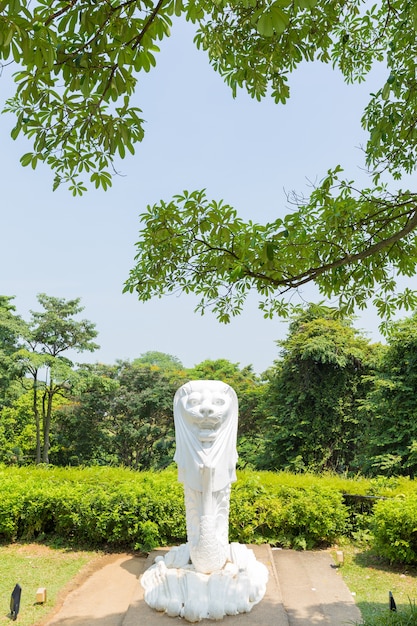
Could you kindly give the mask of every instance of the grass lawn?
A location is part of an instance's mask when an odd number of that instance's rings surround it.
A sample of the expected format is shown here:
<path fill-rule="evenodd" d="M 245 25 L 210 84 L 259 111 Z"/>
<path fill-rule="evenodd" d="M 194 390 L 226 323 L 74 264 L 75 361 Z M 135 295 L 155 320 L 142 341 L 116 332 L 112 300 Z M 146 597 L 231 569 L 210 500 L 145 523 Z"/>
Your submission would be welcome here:
<path fill-rule="evenodd" d="M 20 626 L 34 626 L 41 623 L 59 600 L 59 594 L 88 564 L 92 565 L 98 556 L 98 552 L 64 549 L 55 549 L 42 544 L 35 544 L 15 543 L 6 545 L 0 545 L 0 626 L 10 626 L 10 597 L 16 582 L 21 586 L 22 590 L 20 609 L 16 623 Z M 36 592 L 39 587 L 45 587 L 47 591 L 47 600 L 45 604 L 36 604 Z"/>
<path fill-rule="evenodd" d="M 391 566 L 373 553 L 369 548 L 348 544 L 340 547 L 344 554 L 344 563 L 341 568 L 342 577 L 350 590 L 354 595 L 356 603 L 362 614 L 364 624 L 371 626 L 394 624 L 417 625 L 417 609 L 414 605 L 417 601 L 417 568 L 406 566 Z M 397 608 L 396 612 L 390 611 L 389 596 L 391 590 Z"/>

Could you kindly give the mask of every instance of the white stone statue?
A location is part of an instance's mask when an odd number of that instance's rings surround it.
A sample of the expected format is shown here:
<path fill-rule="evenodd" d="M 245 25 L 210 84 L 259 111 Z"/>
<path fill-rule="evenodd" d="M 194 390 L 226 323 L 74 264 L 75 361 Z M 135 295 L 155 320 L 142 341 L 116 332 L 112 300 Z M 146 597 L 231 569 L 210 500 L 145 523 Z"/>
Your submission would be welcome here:
<path fill-rule="evenodd" d="M 191 622 L 197 622 L 203 618 L 220 619 L 226 614 L 233 615 L 248 611 L 261 600 L 265 592 L 268 575 L 266 567 L 255 560 L 253 551 L 238 543 L 228 544 L 228 522 L 231 483 L 236 480 L 237 453 L 236 449 L 238 406 L 237 396 L 233 389 L 221 381 L 202 380 L 189 382 L 178 389 L 174 399 L 174 415 L 176 438 L 176 452 L 174 458 L 178 466 L 178 478 L 184 485 L 187 531 L 187 544 L 173 548 L 163 557 L 157 557 L 155 564 L 144 573 L 141 583 L 145 590 L 145 600 L 149 606 L 173 616 L 180 616 Z"/>
<path fill-rule="evenodd" d="M 174 399 L 174 414 L 176 438 L 176 452 L 174 458 L 178 466 L 178 478 L 184 485 L 187 527 L 187 536 L 191 559 L 197 571 L 208 574 L 222 568 L 228 557 L 228 525 L 230 490 L 231 483 L 236 480 L 236 471 L 237 454 L 236 447 L 238 408 L 237 396 L 232 388 L 219 381 L 192 381 L 181 387 L 177 392 Z"/>

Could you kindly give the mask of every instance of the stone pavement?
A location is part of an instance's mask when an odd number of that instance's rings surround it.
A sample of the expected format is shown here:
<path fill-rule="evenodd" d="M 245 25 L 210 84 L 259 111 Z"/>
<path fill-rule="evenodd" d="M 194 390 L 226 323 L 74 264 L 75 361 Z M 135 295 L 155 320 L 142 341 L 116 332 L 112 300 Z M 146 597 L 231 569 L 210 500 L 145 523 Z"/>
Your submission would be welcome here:
<path fill-rule="evenodd" d="M 235 616 L 227 616 L 221 621 L 227 626 L 307 626 L 322 625 L 339 626 L 360 623 L 361 615 L 332 558 L 328 551 L 310 551 L 302 552 L 274 549 L 267 545 L 250 546 L 254 551 L 257 559 L 265 564 L 269 571 L 269 581 L 264 599 L 248 613 Z M 185 626 L 188 622 L 159 613 L 149 608 L 143 600 L 143 591 L 139 581 L 141 575 L 153 562 L 156 554 L 163 554 L 167 550 L 159 550 L 151 553 L 147 558 L 127 554 L 103 556 L 102 567 L 98 568 L 81 586 L 67 596 L 62 605 L 54 615 L 43 622 L 43 626 L 171 626 L 178 624 Z"/>

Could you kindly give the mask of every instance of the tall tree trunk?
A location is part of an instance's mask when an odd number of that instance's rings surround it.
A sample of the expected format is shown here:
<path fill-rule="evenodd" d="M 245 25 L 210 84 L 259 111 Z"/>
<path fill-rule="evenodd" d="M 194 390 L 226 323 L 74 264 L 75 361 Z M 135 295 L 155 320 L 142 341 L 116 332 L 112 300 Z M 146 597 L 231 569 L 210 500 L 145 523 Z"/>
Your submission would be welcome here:
<path fill-rule="evenodd" d="M 48 464 L 49 462 L 50 434 L 50 430 L 52 411 L 52 403 L 54 392 L 52 386 L 53 384 L 51 380 L 49 389 L 45 393 L 43 399 L 43 447 L 42 462 Z"/>
<path fill-rule="evenodd" d="M 34 380 L 33 387 L 33 411 L 35 419 L 36 433 L 36 464 L 40 464 L 41 460 L 41 443 L 40 424 L 40 420 L 38 406 L 38 387 L 37 370 L 33 376 Z"/>

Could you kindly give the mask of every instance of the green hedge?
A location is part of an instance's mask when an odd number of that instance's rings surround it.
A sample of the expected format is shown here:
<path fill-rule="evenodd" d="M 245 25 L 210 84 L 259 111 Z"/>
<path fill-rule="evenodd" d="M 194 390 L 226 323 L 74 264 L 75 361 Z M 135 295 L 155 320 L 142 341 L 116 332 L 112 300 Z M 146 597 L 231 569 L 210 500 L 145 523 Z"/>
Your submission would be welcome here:
<path fill-rule="evenodd" d="M 374 546 L 377 553 L 391 562 L 397 562 L 409 564 L 417 564 L 417 495 L 413 495 L 406 497 L 398 497 L 394 499 L 381 501 L 375 506 L 372 527 L 374 539 Z"/>
<path fill-rule="evenodd" d="M 231 541 L 238 541 L 242 543 L 270 543 L 274 545 L 304 549 L 314 547 L 321 544 L 330 544 L 338 537 L 346 532 L 347 509 L 343 505 L 341 493 L 319 483 L 296 487 L 279 480 L 268 483 L 263 473 L 251 473 L 247 472 L 233 487 L 231 496 L 229 532 Z"/>
<path fill-rule="evenodd" d="M 118 468 L 61 468 L 39 466 L 18 468 L 0 467 L 0 539 L 4 541 L 52 537 L 92 547 L 134 548 L 147 551 L 157 546 L 177 544 L 186 541 L 185 515 L 182 485 L 178 483 L 175 468 L 157 472 L 139 472 Z M 394 481 L 381 483 L 364 479 L 350 480 L 334 476 L 299 475 L 279 473 L 242 471 L 232 489 L 229 531 L 231 541 L 246 543 L 262 543 L 304 549 L 332 543 L 342 535 L 352 533 L 357 519 L 364 525 L 363 513 L 346 504 L 345 494 L 372 494 L 396 496 L 402 492 L 402 517 L 393 512 L 398 503 L 396 499 L 379 502 L 375 507 L 375 516 L 366 515 L 366 523 L 373 523 L 377 548 L 382 556 L 409 563 L 417 561 L 417 548 L 414 544 L 414 530 L 417 526 L 417 497 L 413 481 Z"/>
<path fill-rule="evenodd" d="M 53 536 L 91 546 L 131 547 L 138 549 L 149 549 L 158 545 L 182 541 L 185 535 L 185 526 L 182 488 L 174 479 L 174 473 L 158 474 L 141 474 L 119 469 L 99 468 L 68 470 L 54 468 L 36 469 L 21 468 L 0 470 L 0 489 L 2 496 L 0 503 L 0 538 L 7 541 L 18 539 L 31 539 L 41 536 Z"/>

